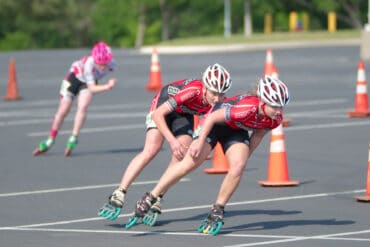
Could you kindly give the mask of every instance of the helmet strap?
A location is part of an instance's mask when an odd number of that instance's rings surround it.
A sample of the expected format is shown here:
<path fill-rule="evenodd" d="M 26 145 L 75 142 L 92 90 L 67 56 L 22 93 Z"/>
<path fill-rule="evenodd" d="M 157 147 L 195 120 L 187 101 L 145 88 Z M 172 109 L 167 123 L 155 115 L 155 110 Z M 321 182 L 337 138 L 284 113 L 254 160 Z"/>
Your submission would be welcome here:
<path fill-rule="evenodd" d="M 203 101 L 207 104 L 209 105 L 209 103 L 207 99 L 207 91 L 208 91 L 207 87 L 204 87 L 205 91 L 204 89 L 203 97 Z"/>

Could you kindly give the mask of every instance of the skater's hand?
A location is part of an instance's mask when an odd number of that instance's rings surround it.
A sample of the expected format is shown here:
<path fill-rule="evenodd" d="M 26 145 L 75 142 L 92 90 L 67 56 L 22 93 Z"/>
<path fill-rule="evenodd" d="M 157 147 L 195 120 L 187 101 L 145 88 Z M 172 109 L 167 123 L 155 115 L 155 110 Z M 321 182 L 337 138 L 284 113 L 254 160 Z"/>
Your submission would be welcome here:
<path fill-rule="evenodd" d="M 189 149 L 189 154 L 193 159 L 198 158 L 202 150 L 203 144 L 203 143 L 198 140 L 194 140 L 190 146 Z"/>
<path fill-rule="evenodd" d="M 179 142 L 180 141 L 176 140 L 170 143 L 170 144 L 173 155 L 175 156 L 178 161 L 182 160 L 186 152 L 188 147 L 187 147 Z"/>
<path fill-rule="evenodd" d="M 116 83 L 116 79 L 114 78 L 110 78 L 107 83 L 108 90 L 110 90 L 114 87 Z"/>

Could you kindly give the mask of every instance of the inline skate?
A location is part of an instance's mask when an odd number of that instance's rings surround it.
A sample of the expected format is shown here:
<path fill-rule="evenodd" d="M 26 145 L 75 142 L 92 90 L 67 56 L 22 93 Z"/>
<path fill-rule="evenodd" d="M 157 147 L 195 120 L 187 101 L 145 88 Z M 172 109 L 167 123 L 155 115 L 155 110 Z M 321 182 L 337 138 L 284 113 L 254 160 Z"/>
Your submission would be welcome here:
<path fill-rule="evenodd" d="M 198 229 L 198 232 L 201 233 L 213 235 L 216 236 L 221 229 L 224 223 L 223 221 L 224 215 L 224 206 L 218 205 L 216 204 L 212 206 L 211 210 L 208 214 L 206 218 L 203 220 L 201 225 Z"/>
<path fill-rule="evenodd" d="M 71 135 L 66 145 L 65 154 L 66 157 L 70 156 L 72 152 L 72 151 L 77 145 L 78 141 L 78 137 L 74 135 Z"/>
<path fill-rule="evenodd" d="M 162 213 L 161 208 L 161 203 L 163 200 L 161 196 L 160 195 L 157 199 L 157 201 L 153 204 L 148 212 L 143 218 L 143 223 L 150 226 L 154 226 L 156 222 L 159 215 L 160 214 Z"/>
<path fill-rule="evenodd" d="M 135 210 L 133 216 L 129 218 L 128 222 L 125 224 L 125 228 L 128 229 L 134 226 L 139 220 L 143 220 L 145 216 L 150 210 L 153 204 L 155 204 L 157 200 L 151 193 L 147 192 L 141 199 L 137 201 Z M 150 225 L 151 221 L 148 218 L 147 221 L 143 221 L 144 224 Z"/>
<path fill-rule="evenodd" d="M 104 204 L 103 207 L 100 208 L 97 215 L 110 220 L 115 220 L 120 214 L 123 206 L 124 204 L 124 199 L 126 192 L 125 190 L 121 190 L 117 188 L 109 197 L 108 199 L 108 203 Z"/>
<path fill-rule="evenodd" d="M 50 137 L 47 140 L 43 141 L 40 142 L 38 146 L 33 152 L 33 156 L 37 156 L 48 151 L 54 143 L 54 139 Z"/>

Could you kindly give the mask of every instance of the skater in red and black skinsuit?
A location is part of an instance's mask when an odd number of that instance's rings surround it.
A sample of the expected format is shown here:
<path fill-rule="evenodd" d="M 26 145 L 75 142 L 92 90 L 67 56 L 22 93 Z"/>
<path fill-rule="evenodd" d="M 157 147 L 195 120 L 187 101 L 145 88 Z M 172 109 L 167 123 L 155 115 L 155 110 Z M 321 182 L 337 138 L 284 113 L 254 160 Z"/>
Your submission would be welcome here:
<path fill-rule="evenodd" d="M 158 153 L 160 151 L 165 140 L 167 140 L 171 148 L 172 155 L 169 166 L 181 160 L 186 152 L 192 140 L 194 120 L 194 115 L 202 115 L 208 112 L 212 106 L 223 99 L 224 93 L 230 89 L 232 82 L 229 74 L 223 66 L 215 64 L 208 67 L 205 71 L 201 80 L 197 79 L 180 80 L 164 86 L 152 101 L 149 113 L 146 119 L 146 137 L 144 149 L 134 157 L 128 165 L 122 177 L 120 185 L 111 195 L 108 202 L 100 209 L 98 214 L 105 218 L 113 220 L 117 218 L 124 203 L 124 197 L 129 187 L 141 172 Z M 160 212 L 160 199 L 153 207 Z"/>
<path fill-rule="evenodd" d="M 257 90 L 246 95 L 235 96 L 215 105 L 210 113 L 205 116 L 199 127 L 194 135 L 195 139 L 191 144 L 184 158 L 178 163 L 168 167 L 153 190 L 147 193 L 137 202 L 135 215 L 129 223 L 129 227 L 135 224 L 135 218 L 145 218 L 151 207 L 156 202 L 163 191 L 166 191 L 179 180 L 201 165 L 218 142 L 220 143 L 230 166 L 228 173 L 226 174 L 222 183 L 216 200 L 210 212 L 197 231 L 208 234 L 216 235 L 222 227 L 225 206 L 238 186 L 249 157 L 250 157 L 268 131 L 277 127 L 282 123 L 283 115 L 283 108 L 289 101 L 289 96 L 288 89 L 284 83 L 277 79 L 267 76 L 257 82 Z"/>

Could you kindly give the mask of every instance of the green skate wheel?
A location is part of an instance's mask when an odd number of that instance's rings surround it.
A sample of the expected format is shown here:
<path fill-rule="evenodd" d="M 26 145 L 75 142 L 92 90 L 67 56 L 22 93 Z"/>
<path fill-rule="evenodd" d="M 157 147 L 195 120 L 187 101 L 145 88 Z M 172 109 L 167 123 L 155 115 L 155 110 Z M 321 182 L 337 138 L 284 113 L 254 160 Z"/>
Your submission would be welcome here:
<path fill-rule="evenodd" d="M 201 224 L 197 230 L 199 233 L 203 233 L 205 229 L 208 225 L 208 221 L 207 220 L 203 220 L 202 224 Z"/>
<path fill-rule="evenodd" d="M 137 216 L 133 216 L 133 218 L 132 216 L 126 224 L 125 223 L 125 228 L 128 229 L 129 229 L 134 226 L 137 222 L 139 218 Z"/>
<path fill-rule="evenodd" d="M 150 211 L 144 216 L 143 221 L 143 222 L 145 225 L 154 226 L 158 217 L 158 213 L 156 212 Z"/>
<path fill-rule="evenodd" d="M 115 220 L 119 215 L 122 209 L 123 208 L 119 208 L 113 207 L 113 206 L 109 204 L 105 204 L 100 210 L 99 208 L 98 216 L 100 216 L 107 219 L 111 220 Z"/>
<path fill-rule="evenodd" d="M 213 236 L 217 235 L 220 230 L 221 230 L 223 224 L 224 223 L 220 221 L 212 224 L 210 230 L 209 228 L 208 234 L 213 235 Z"/>

